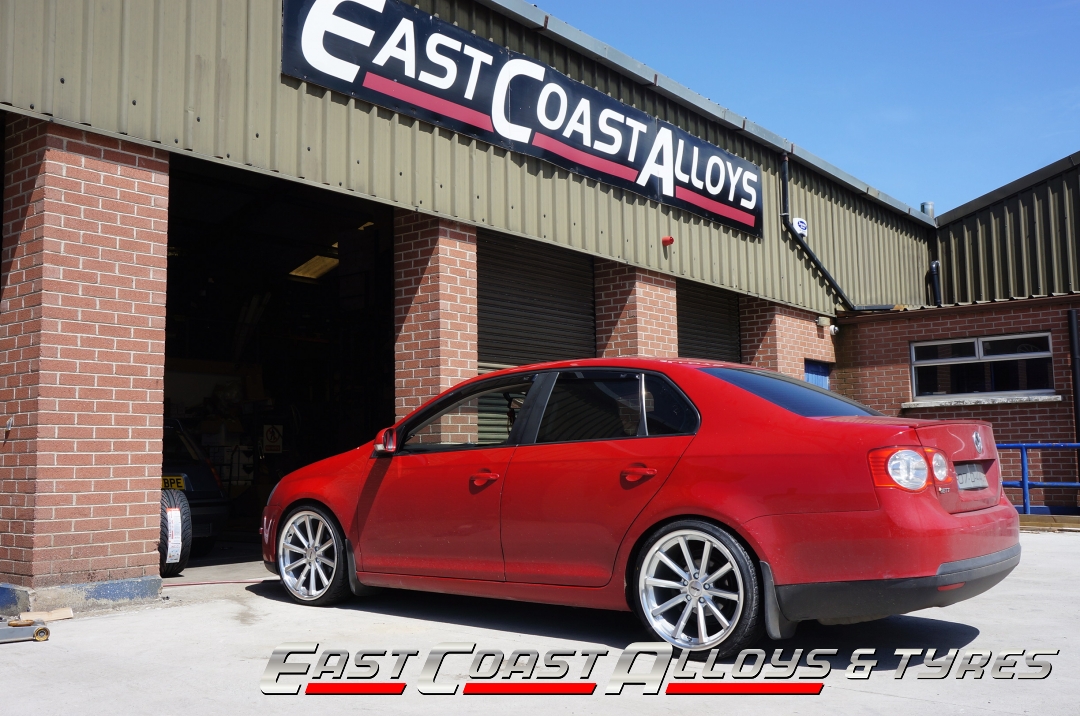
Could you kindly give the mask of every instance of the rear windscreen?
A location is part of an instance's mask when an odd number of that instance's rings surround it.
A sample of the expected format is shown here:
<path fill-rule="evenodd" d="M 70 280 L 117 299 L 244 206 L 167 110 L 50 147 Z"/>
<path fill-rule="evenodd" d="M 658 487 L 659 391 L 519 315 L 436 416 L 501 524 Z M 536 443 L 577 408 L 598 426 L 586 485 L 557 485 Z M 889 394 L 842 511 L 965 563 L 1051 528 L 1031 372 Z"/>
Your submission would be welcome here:
<path fill-rule="evenodd" d="M 703 368 L 704 372 L 747 391 L 780 407 L 805 417 L 864 416 L 874 416 L 880 413 L 847 398 L 802 381 L 775 373 L 751 369 L 719 368 Z"/>

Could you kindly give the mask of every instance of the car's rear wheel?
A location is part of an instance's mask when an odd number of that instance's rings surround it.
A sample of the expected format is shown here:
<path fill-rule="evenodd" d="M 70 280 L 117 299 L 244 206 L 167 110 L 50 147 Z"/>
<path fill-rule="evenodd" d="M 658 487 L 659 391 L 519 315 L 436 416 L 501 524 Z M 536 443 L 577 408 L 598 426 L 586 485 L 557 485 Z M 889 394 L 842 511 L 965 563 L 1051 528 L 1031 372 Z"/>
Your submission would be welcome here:
<path fill-rule="evenodd" d="M 762 632 L 760 584 L 754 563 L 741 544 L 727 532 L 708 522 L 697 520 L 683 520 L 665 526 L 651 536 L 640 550 L 635 573 L 633 607 L 647 627 L 658 637 L 677 647 L 694 651 L 719 649 L 722 656 L 733 653 L 759 638 Z"/>
<path fill-rule="evenodd" d="M 323 507 L 305 506 L 293 512 L 283 521 L 280 529 L 277 554 L 278 572 L 289 595 L 297 602 L 318 606 L 330 605 L 339 601 L 348 594 L 348 561 L 345 549 L 345 539 L 336 521 Z"/>

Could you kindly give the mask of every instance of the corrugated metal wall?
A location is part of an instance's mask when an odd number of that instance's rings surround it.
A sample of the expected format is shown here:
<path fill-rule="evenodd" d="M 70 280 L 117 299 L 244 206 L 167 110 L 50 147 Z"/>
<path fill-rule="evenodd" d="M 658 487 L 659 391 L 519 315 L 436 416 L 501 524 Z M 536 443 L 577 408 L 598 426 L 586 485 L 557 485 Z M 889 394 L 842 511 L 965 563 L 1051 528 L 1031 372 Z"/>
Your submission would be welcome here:
<path fill-rule="evenodd" d="M 961 304 L 1038 296 L 1060 295 L 1080 292 L 1080 250 L 1077 218 L 1080 211 L 1080 168 L 1073 168 L 940 227 L 933 253 L 941 261 L 943 301 L 948 304 Z"/>
<path fill-rule="evenodd" d="M 280 75 L 281 0 L 0 0 L 0 103 L 159 143 L 168 148 L 268 170 L 391 203 L 410 207 L 829 314 L 836 303 L 782 235 L 778 219 L 778 155 L 737 132 L 725 128 L 594 61 L 469 0 L 420 0 L 420 8 L 553 66 L 559 70 L 763 166 L 764 238 L 758 239 L 566 172 L 538 160 L 516 155 Z M 826 179 L 805 167 L 794 165 L 793 211 L 811 221 L 810 244 L 858 304 L 925 303 L 923 279 L 928 259 L 928 229 Z M 675 246 L 665 253 L 659 240 L 666 235 L 676 236 Z"/>

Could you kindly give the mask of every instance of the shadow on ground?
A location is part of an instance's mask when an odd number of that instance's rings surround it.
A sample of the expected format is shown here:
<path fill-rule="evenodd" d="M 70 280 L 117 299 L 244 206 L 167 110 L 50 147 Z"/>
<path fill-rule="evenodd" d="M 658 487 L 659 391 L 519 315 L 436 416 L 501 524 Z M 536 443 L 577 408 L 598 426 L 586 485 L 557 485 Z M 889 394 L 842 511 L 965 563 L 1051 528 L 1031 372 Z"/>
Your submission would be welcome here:
<path fill-rule="evenodd" d="M 602 644 L 620 650 L 633 642 L 655 640 L 632 613 L 581 608 L 382 588 L 374 595 L 351 599 L 331 608 L 543 637 Z M 793 649 L 803 649 L 803 664 L 809 651 L 816 649 L 837 649 L 837 655 L 820 657 L 831 663 L 834 669 L 846 669 L 855 649 L 876 649 L 877 670 L 895 669 L 901 659 L 893 653 L 899 648 L 934 648 L 940 656 L 950 649 L 966 647 L 979 635 L 979 630 L 967 624 L 919 616 L 903 615 L 855 625 L 824 626 L 814 622 L 801 623 L 795 636 L 789 640 L 776 642 L 766 638 L 754 645 L 771 656 L 775 649 L 784 649 L 783 658 L 791 658 Z M 279 582 L 266 582 L 247 586 L 247 591 L 264 598 L 292 603 Z M 912 657 L 910 667 L 922 664 L 922 657 Z M 693 658 L 704 661 L 705 652 Z"/>

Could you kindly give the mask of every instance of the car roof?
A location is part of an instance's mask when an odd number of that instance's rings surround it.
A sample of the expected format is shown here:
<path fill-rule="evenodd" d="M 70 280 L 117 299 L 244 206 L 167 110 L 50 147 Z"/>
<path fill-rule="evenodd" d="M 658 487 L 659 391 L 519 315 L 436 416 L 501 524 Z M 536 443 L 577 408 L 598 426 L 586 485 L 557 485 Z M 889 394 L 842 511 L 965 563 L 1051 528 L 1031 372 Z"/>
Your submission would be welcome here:
<path fill-rule="evenodd" d="M 654 370 L 662 372 L 673 367 L 678 368 L 720 367 L 739 368 L 751 367 L 743 364 L 705 359 L 684 358 L 622 357 L 612 358 L 591 358 L 540 363 L 513 367 L 485 373 L 462 383 L 504 375 L 511 375 L 523 372 L 558 370 L 578 368 L 586 368 L 590 369 L 603 368 Z"/>

